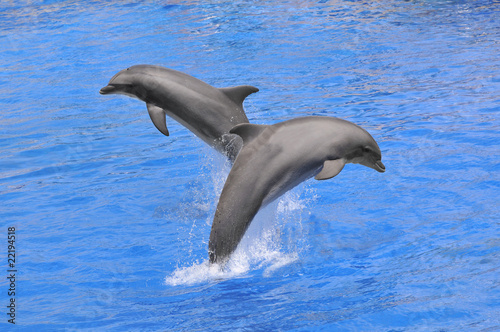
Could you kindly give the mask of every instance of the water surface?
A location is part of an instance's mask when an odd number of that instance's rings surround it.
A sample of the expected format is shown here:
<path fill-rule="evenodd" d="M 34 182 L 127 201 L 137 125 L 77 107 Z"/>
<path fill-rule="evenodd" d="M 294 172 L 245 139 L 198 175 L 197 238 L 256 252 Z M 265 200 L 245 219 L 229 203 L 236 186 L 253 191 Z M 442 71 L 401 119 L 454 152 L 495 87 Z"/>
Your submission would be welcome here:
<path fill-rule="evenodd" d="M 500 329 L 499 308 L 500 225 L 498 213 L 500 134 L 500 3 L 496 1 L 291 1 L 272 3 L 253 1 L 4 1 L 0 6 L 0 223 L 4 240 L 9 227 L 17 227 L 17 328 L 22 331 L 47 330 L 311 331 L 492 331 Z M 305 115 L 339 116 L 365 127 L 379 143 L 387 170 L 383 175 L 358 165 L 349 165 L 334 180 L 306 182 L 260 213 L 226 271 L 208 268 L 207 251 L 210 228 L 219 194 L 229 170 L 224 160 L 182 126 L 167 118 L 171 137 L 162 136 L 152 125 L 142 102 L 122 96 L 101 96 L 98 92 L 117 71 L 140 63 L 160 65 L 188 73 L 218 88 L 250 83 L 261 90 L 244 103 L 248 117 L 253 123 L 269 124 Z M 7 280 L 0 282 L 4 315 L 0 322 L 2 330 L 13 328 L 6 320 Z M 4 275 L 7 270 L 7 245 L 4 241 Z"/>

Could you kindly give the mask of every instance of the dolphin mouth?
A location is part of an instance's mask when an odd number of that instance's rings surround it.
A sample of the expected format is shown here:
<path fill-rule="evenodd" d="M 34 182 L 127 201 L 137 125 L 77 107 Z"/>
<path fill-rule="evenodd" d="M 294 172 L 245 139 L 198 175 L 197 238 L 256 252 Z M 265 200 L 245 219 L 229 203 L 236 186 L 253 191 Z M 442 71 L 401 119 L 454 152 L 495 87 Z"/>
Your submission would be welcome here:
<path fill-rule="evenodd" d="M 380 160 L 375 163 L 375 168 L 377 171 L 382 173 L 385 172 L 386 168 L 384 164 L 383 164 Z"/>
<path fill-rule="evenodd" d="M 99 93 L 103 95 L 112 93 L 117 89 L 112 85 L 108 85 L 100 89 Z"/>

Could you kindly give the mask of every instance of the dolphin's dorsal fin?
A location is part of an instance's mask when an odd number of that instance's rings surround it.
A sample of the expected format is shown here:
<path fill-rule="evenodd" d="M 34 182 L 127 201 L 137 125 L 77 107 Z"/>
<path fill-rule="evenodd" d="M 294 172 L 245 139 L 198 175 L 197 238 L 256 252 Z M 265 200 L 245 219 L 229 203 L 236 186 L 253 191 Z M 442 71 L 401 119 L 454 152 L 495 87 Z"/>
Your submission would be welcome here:
<path fill-rule="evenodd" d="M 166 115 L 165 111 L 161 108 L 157 106 L 150 103 L 147 103 L 147 109 L 151 119 L 156 128 L 162 133 L 166 136 L 169 136 L 169 132 L 166 125 Z"/>
<path fill-rule="evenodd" d="M 266 125 L 262 125 L 246 123 L 242 123 L 237 125 L 230 130 L 230 133 L 240 136 L 245 144 L 251 141 L 258 136 L 268 127 L 270 126 Z"/>
<path fill-rule="evenodd" d="M 316 180 L 322 180 L 329 179 L 339 174 L 345 165 L 345 162 L 343 158 L 339 159 L 331 160 L 326 160 L 323 165 L 322 169 L 315 177 Z"/>
<path fill-rule="evenodd" d="M 259 89 L 255 87 L 246 85 L 242 86 L 240 86 L 225 88 L 219 88 L 219 90 L 225 94 L 231 100 L 238 105 L 242 105 L 244 100 L 247 96 L 251 94 L 259 91 Z"/>

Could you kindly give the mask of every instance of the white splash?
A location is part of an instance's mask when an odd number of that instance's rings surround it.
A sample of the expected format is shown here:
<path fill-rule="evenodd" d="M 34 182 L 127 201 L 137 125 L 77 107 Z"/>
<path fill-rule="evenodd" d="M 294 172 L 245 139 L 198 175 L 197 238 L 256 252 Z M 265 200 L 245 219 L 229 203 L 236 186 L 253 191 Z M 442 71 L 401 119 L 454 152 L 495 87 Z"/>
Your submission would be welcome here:
<path fill-rule="evenodd" d="M 286 194 L 278 201 L 269 205 L 260 211 L 254 219 L 238 247 L 224 267 L 217 264 L 210 264 L 208 260 L 198 261 L 187 267 L 179 267 L 169 276 L 165 277 L 165 284 L 172 286 L 183 285 L 189 285 L 214 282 L 248 276 L 250 272 L 262 270 L 263 276 L 267 278 L 271 276 L 282 268 L 299 260 L 299 254 L 303 250 L 302 241 L 301 211 L 305 208 L 306 200 L 301 200 L 296 192 Z M 289 223 L 298 223 L 300 227 L 294 227 L 292 231 Z"/>
<path fill-rule="evenodd" d="M 188 266 L 179 267 L 170 275 L 165 277 L 165 284 L 173 286 L 216 282 L 222 280 L 244 277 L 253 272 L 262 271 L 264 277 L 269 277 L 281 269 L 299 260 L 300 253 L 305 249 L 304 231 L 302 223 L 303 212 L 307 207 L 308 203 L 316 198 L 315 192 L 303 184 L 283 195 L 280 199 L 264 208 L 255 217 L 242 240 L 224 267 L 217 264 L 210 264 L 208 260 L 197 261 Z M 209 171 L 211 179 L 210 190 L 215 190 L 216 198 L 220 195 L 231 166 L 227 159 L 215 153 L 207 153 L 206 167 Z M 209 205 L 218 203 L 200 200 L 198 209 L 210 209 Z M 190 233 L 189 241 L 196 241 L 194 232 L 197 225 L 193 224 Z M 210 227 L 212 219 L 208 217 L 207 224 L 202 227 Z M 301 194 L 306 192 L 308 198 L 301 198 Z"/>
<path fill-rule="evenodd" d="M 218 264 L 211 264 L 206 260 L 200 263 L 196 262 L 190 266 L 176 269 L 171 276 L 165 276 L 165 284 L 170 286 L 187 285 L 191 285 L 203 283 L 217 282 L 223 280 L 232 279 L 245 276 L 254 269 L 259 269 L 264 268 L 263 277 L 269 277 L 276 271 L 285 266 L 297 261 L 299 257 L 297 253 L 291 253 L 287 254 L 278 251 L 264 250 L 262 246 L 258 252 L 248 252 L 238 249 L 224 267 Z"/>
<path fill-rule="evenodd" d="M 185 285 L 190 285 L 209 282 L 225 279 L 233 278 L 238 275 L 237 271 L 230 271 L 228 272 L 222 269 L 220 265 L 216 264 L 210 264 L 208 260 L 206 260 L 201 263 L 197 262 L 190 266 L 176 269 L 172 275 L 165 278 L 165 284 L 172 286 Z"/>

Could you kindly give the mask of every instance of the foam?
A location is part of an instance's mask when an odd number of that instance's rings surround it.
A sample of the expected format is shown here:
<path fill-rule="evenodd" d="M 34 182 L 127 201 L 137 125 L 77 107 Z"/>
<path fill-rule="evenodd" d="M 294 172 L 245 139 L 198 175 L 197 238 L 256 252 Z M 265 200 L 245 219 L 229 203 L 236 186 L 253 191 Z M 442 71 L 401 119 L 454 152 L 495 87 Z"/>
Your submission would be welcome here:
<path fill-rule="evenodd" d="M 301 212 L 306 206 L 307 200 L 301 200 L 297 191 L 295 190 L 286 194 L 279 200 L 262 209 L 254 219 L 241 242 L 224 267 L 217 264 L 210 264 L 208 260 L 197 261 L 186 267 L 179 267 L 170 275 L 165 278 L 165 284 L 172 286 L 207 283 L 248 276 L 249 273 L 258 271 L 265 277 L 270 277 L 282 268 L 299 260 L 300 254 L 304 249 L 303 240 L 303 230 L 301 226 Z M 297 227 L 290 227 L 292 222 Z"/>
<path fill-rule="evenodd" d="M 172 274 L 165 277 L 165 284 L 171 286 L 207 283 L 247 276 L 251 273 L 262 273 L 264 277 L 269 277 L 284 267 L 299 260 L 300 255 L 307 247 L 304 238 L 304 230 L 302 226 L 302 212 L 317 195 L 306 184 L 302 184 L 286 193 L 278 200 L 261 209 L 255 217 L 236 250 L 231 256 L 225 266 L 209 263 L 208 258 L 202 261 L 198 260 L 192 263 L 186 262 L 178 262 L 189 265 L 176 268 Z M 204 164 L 211 178 L 211 182 L 204 182 L 212 189 L 204 188 L 208 190 L 213 190 L 218 198 L 222 190 L 231 166 L 230 161 L 209 149 Z M 210 208 L 211 203 L 203 200 L 198 201 L 190 203 L 205 211 Z M 193 224 L 190 231 L 189 241 L 197 241 L 194 237 L 196 225 Z M 208 218 L 206 227 L 211 225 L 212 218 Z M 305 191 L 307 198 L 300 198 Z"/>

